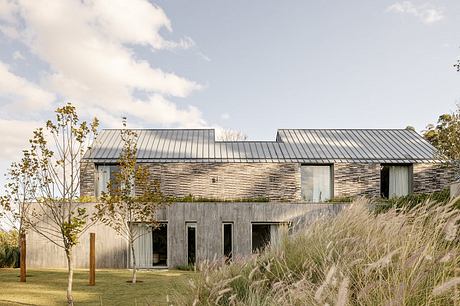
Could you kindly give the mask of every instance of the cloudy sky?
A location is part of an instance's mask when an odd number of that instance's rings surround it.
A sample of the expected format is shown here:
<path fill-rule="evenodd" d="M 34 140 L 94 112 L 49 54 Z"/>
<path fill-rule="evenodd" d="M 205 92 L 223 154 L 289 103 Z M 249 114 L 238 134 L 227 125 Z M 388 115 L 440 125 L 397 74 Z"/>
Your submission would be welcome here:
<path fill-rule="evenodd" d="M 58 105 L 71 100 L 85 118 L 97 116 L 104 127 L 118 127 L 122 116 L 127 116 L 131 127 L 221 127 L 242 130 L 252 139 L 274 139 L 276 128 L 402 128 L 411 125 L 421 130 L 441 113 L 451 111 L 460 100 L 460 75 L 452 66 L 460 56 L 460 4 L 459 0 L 443 1 L 270 1 L 162 0 L 155 2 L 144 0 L 78 0 L 42 1 L 0 0 L 0 172 L 4 171 L 25 145 L 32 129 L 41 125 Z"/>

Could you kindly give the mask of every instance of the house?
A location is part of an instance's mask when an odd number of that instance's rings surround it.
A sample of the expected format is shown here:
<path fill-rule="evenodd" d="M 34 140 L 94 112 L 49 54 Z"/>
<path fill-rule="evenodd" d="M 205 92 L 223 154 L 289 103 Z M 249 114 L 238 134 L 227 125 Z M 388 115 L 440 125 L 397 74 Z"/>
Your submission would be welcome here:
<path fill-rule="evenodd" d="M 346 197 L 364 196 L 371 197 L 390 197 L 441 190 L 454 180 L 454 170 L 439 158 L 435 149 L 415 131 L 408 129 L 279 129 L 275 141 L 217 141 L 214 129 L 138 129 L 137 161 L 147 167 L 152 178 L 159 181 L 163 192 L 178 199 L 189 199 L 189 202 L 180 201 L 160 211 L 158 215 L 162 225 L 158 228 L 138 227 L 146 233 L 136 243 L 135 248 L 140 267 L 172 267 L 220 257 L 244 256 L 256 252 L 269 243 L 275 244 L 283 228 L 302 225 L 326 214 L 335 214 L 347 204 L 330 204 Z M 104 130 L 83 158 L 80 176 L 81 196 L 98 197 L 107 187 L 107 183 L 117 170 L 117 162 L 122 148 L 120 130 Z M 98 238 L 98 267 L 129 267 L 129 253 L 125 242 L 119 239 L 112 230 L 98 224 L 94 230 Z M 29 266 L 61 266 L 61 259 L 45 260 L 40 257 L 40 252 L 53 246 L 34 251 L 32 245 L 32 251 L 28 250 Z M 87 266 L 87 259 L 82 255 L 76 266 Z M 81 254 L 87 254 L 85 239 L 81 244 Z"/>

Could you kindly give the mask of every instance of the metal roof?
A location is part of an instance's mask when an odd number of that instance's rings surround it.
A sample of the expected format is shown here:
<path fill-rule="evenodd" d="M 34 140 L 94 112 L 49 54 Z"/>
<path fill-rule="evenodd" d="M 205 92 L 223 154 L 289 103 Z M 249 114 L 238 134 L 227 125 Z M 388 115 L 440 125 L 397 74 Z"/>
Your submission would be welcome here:
<path fill-rule="evenodd" d="M 404 129 L 282 129 L 278 130 L 275 141 L 216 141 L 214 129 L 135 129 L 138 136 L 137 145 L 138 150 L 137 157 L 139 162 L 287 162 L 310 163 L 337 163 L 341 162 L 370 163 L 411 163 L 436 161 L 436 149 L 415 131 Z M 103 163 L 115 163 L 119 157 L 122 146 L 120 135 L 121 130 L 113 129 L 108 129 L 102 131 L 90 149 L 86 153 L 83 159 Z"/>

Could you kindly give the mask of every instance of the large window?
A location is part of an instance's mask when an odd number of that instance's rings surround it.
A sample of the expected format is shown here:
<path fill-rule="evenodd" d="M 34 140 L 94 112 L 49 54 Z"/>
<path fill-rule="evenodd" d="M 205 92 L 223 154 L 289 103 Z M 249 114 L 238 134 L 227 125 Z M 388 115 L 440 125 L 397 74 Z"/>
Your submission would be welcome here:
<path fill-rule="evenodd" d="M 409 165 L 382 165 L 381 168 L 380 178 L 381 184 L 381 196 L 385 198 L 390 198 L 404 196 L 409 194 L 411 190 L 412 171 L 412 167 Z"/>
<path fill-rule="evenodd" d="M 153 228 L 147 224 L 137 223 L 132 223 L 132 230 L 135 236 L 138 237 L 134 242 L 134 249 L 137 265 L 140 268 L 149 268 L 157 266 L 163 267 L 167 266 L 167 223 L 162 223 L 157 227 Z"/>
<path fill-rule="evenodd" d="M 301 196 L 304 201 L 311 202 L 323 202 L 329 200 L 332 196 L 332 166 L 328 165 L 301 165 Z"/>
<path fill-rule="evenodd" d="M 153 252 L 152 227 L 145 224 L 135 223 L 131 224 L 132 233 L 138 238 L 134 241 L 133 247 L 136 259 L 136 263 L 137 267 L 142 268 L 149 268 L 152 266 L 153 258 Z M 131 267 L 132 265 L 132 257 L 131 259 Z M 131 255 L 131 251 L 129 254 Z"/>
<path fill-rule="evenodd" d="M 109 182 L 114 180 L 115 176 L 115 173 L 119 171 L 119 167 L 116 165 L 98 165 L 97 168 L 97 180 L 96 195 L 97 197 L 101 196 L 102 192 L 108 192 L 108 188 L 107 187 Z"/>
<path fill-rule="evenodd" d="M 289 224 L 283 223 L 252 223 L 252 234 L 251 238 L 252 244 L 252 252 L 257 253 L 265 249 L 268 245 L 272 245 L 276 246 L 279 242 L 281 235 L 281 228 Z"/>

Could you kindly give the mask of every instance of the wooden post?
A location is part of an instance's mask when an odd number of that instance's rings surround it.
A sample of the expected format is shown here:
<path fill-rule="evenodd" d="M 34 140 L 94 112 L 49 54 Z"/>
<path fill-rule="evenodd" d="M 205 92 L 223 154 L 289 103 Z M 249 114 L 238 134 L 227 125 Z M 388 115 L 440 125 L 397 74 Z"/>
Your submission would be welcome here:
<path fill-rule="evenodd" d="M 26 282 L 26 235 L 24 234 L 20 234 L 20 282 Z"/>
<path fill-rule="evenodd" d="M 89 275 L 89 284 L 90 286 L 94 286 L 95 284 L 95 270 L 96 266 L 95 253 L 95 233 L 90 233 L 90 249 L 89 268 L 90 268 Z"/>

